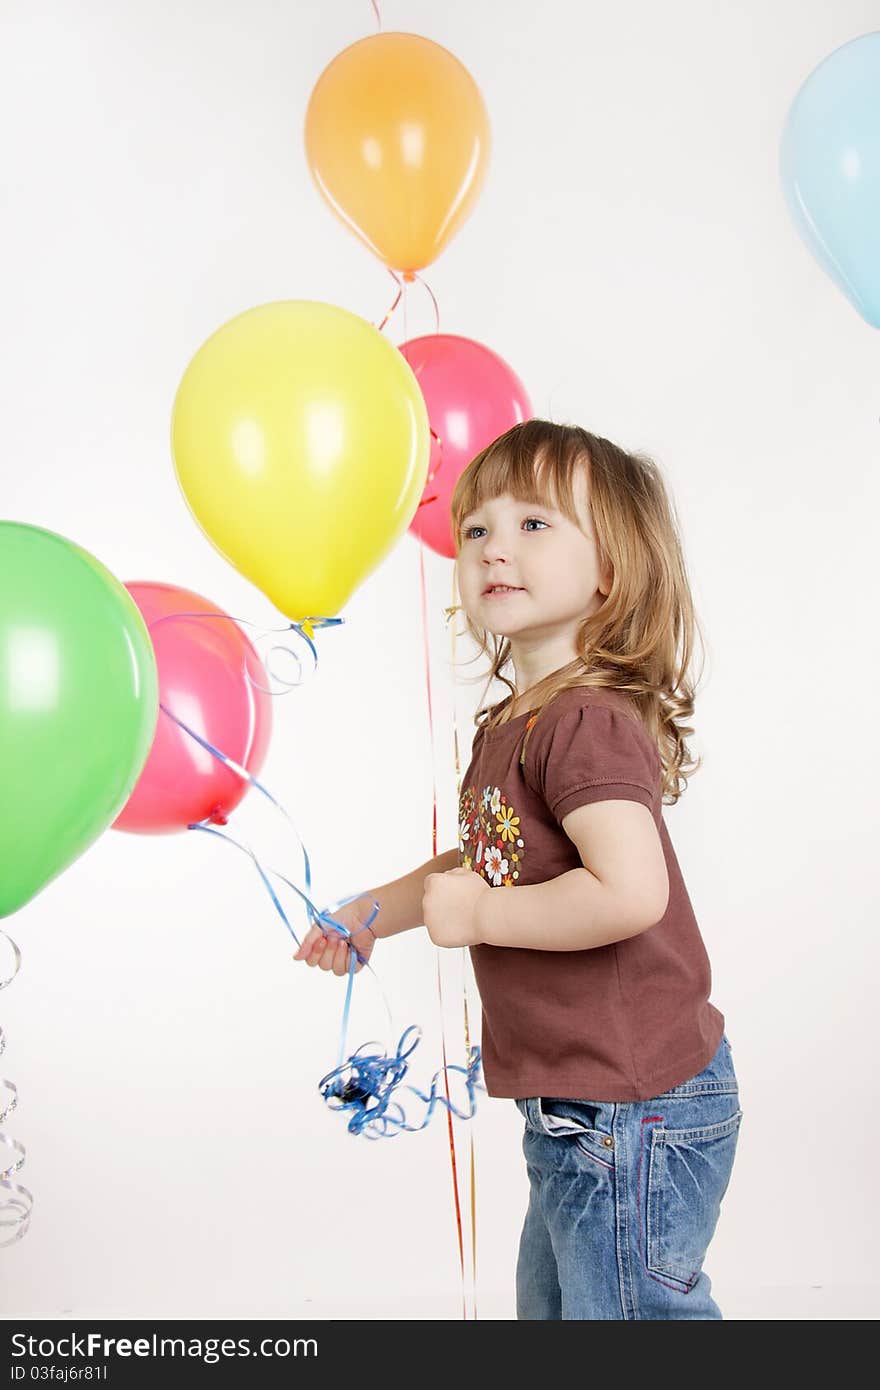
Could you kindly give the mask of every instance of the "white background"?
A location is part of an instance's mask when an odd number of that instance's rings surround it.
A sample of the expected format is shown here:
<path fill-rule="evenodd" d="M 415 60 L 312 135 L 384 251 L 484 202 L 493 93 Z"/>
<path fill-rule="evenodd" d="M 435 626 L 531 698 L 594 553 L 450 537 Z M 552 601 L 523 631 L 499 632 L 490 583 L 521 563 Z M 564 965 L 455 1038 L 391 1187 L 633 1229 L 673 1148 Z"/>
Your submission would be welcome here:
<path fill-rule="evenodd" d="M 776 171 L 781 124 L 801 81 L 834 47 L 880 25 L 880 5 L 863 0 L 679 0 L 673 3 L 398 2 L 382 4 L 383 28 L 416 31 L 450 48 L 472 72 L 489 106 L 494 142 L 489 178 L 472 217 L 426 278 L 440 301 L 442 330 L 473 336 L 502 354 L 526 382 L 536 414 L 575 422 L 658 459 L 678 507 L 697 606 L 711 645 L 692 745 L 706 760 L 678 806 L 664 811 L 713 966 L 713 999 L 726 1017 L 745 1110 L 735 1171 L 706 1267 L 726 1317 L 876 1317 L 875 1102 L 877 667 L 875 570 L 880 388 L 877 336 L 816 266 L 789 222 Z M 208 836 L 138 837 L 109 832 L 7 925 L 23 950 L 22 972 L 0 999 L 9 1044 L 1 1065 L 22 1095 L 8 1128 L 28 1149 L 21 1178 L 37 1197 L 29 1235 L 0 1254 L 4 1316 L 460 1318 L 461 1292 L 445 1123 L 374 1145 L 350 1137 L 315 1085 L 336 1062 L 343 982 L 290 961 L 290 941 L 245 858 Z M 336 52 L 376 29 L 368 2 L 2 0 L 2 515 L 62 532 L 96 554 L 118 577 L 189 585 L 242 619 L 277 623 L 269 602 L 216 554 L 187 512 L 170 465 L 169 414 L 180 375 L 201 341 L 236 312 L 276 298 L 325 299 L 379 323 L 395 294 L 390 276 L 320 200 L 306 165 L 301 132 L 310 89 Z M 455 684 L 443 608 L 452 601 L 452 562 L 426 552 L 435 730 L 433 757 L 427 715 L 418 543 L 408 534 L 344 609 L 345 626 L 320 633 L 316 676 L 275 704 L 275 734 L 263 778 L 287 807 L 311 854 L 315 900 L 322 904 L 408 871 L 431 855 L 432 778 L 436 775 L 442 850 L 457 842 L 454 726 L 465 769 L 481 685 Z M 513 1266 L 528 1190 L 513 1102 L 483 1099 L 476 1121 L 479 1317 L 514 1317 Z M 378 948 L 374 960 L 398 1029 L 417 1021 L 426 1031 L 410 1075 L 425 1086 L 440 1061 L 436 950 L 420 930 Z M 386 1036 L 382 1002 L 367 974 L 359 976 L 350 1043 Z M 443 953 L 449 1058 L 461 1062 L 461 954 Z M 416 284 L 389 329 L 394 342 L 434 329 L 428 295 Z M 302 883 L 298 846 L 286 842 L 287 870 Z M 457 1125 L 460 1170 L 467 1171 L 467 1125 Z"/>

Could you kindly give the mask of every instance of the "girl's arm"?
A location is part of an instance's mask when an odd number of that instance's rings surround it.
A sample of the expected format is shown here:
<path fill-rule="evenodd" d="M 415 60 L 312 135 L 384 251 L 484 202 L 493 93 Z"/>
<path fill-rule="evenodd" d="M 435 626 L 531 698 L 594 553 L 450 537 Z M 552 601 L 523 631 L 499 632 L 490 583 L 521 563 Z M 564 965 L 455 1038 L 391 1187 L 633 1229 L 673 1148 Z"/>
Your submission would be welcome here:
<path fill-rule="evenodd" d="M 458 866 L 459 852 L 456 848 L 432 858 L 408 874 L 368 891 L 364 896 L 374 898 L 379 904 L 379 910 L 370 926 L 376 938 L 386 938 L 404 931 L 423 925 L 422 904 L 425 877 L 431 873 L 443 873 Z"/>
<path fill-rule="evenodd" d="M 423 924 L 423 901 L 425 880 L 430 873 L 444 874 L 448 870 L 457 867 L 458 849 L 453 849 L 431 859 L 408 874 L 366 892 L 339 907 L 333 915 L 334 920 L 355 938 L 362 931 L 373 909 L 370 899 L 374 899 L 380 907 L 368 929 L 372 935 L 354 942 L 362 959 L 355 967 L 356 971 L 362 969 L 364 961 L 368 961 L 376 938 L 385 938 Z M 348 944 L 338 939 L 339 933 L 330 934 L 316 921 L 309 929 L 293 958 L 339 975 L 347 974 L 350 963 Z"/>

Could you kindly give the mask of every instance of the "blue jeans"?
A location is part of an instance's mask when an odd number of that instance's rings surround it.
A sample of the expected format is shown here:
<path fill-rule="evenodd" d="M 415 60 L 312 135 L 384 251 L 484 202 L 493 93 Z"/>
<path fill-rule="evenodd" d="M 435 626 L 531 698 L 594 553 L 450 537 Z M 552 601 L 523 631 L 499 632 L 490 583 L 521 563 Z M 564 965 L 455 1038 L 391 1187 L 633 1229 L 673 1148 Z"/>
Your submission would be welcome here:
<path fill-rule="evenodd" d="M 523 1147 L 530 1184 L 529 1204 L 521 1236 L 516 1276 L 518 1320 L 721 1319 L 721 1311 L 710 1295 L 711 1280 L 701 1269 L 731 1174 L 742 1114 L 730 1043 L 725 1034 L 710 1065 L 689 1080 L 651 1099 L 631 1102 L 604 1102 L 536 1097 L 514 1101 L 525 1120 Z"/>

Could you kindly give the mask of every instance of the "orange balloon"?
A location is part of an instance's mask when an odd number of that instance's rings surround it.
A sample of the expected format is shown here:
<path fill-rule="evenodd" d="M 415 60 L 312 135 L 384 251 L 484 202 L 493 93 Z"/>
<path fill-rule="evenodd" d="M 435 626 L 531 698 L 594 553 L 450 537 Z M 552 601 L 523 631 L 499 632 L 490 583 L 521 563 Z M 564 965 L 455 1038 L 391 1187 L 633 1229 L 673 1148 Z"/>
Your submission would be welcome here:
<path fill-rule="evenodd" d="M 402 271 L 406 280 L 436 259 L 473 210 L 486 175 L 490 145 L 488 114 L 480 90 L 464 65 L 449 50 L 416 34 L 392 32 L 375 34 L 344 49 L 321 74 L 310 97 L 305 120 L 305 146 L 308 163 L 320 191 L 336 214 L 392 269 Z"/>

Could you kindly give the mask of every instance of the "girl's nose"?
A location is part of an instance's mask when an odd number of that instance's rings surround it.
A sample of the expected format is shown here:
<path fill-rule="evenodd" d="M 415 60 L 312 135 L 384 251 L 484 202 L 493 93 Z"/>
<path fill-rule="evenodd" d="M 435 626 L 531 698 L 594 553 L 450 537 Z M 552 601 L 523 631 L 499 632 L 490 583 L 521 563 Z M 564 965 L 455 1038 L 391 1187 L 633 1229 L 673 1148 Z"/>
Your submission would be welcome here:
<path fill-rule="evenodd" d="M 483 547 L 481 558 L 487 565 L 509 559 L 511 551 L 510 543 L 505 541 L 503 537 L 487 537 Z"/>

